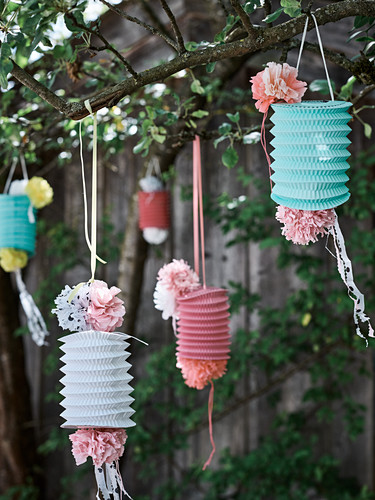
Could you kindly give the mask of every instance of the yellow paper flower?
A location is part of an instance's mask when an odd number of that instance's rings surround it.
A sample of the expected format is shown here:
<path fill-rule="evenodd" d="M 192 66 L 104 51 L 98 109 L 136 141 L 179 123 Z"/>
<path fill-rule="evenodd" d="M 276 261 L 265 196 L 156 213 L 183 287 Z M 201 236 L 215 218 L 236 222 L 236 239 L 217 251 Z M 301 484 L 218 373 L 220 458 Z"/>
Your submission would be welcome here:
<path fill-rule="evenodd" d="M 26 252 L 22 250 L 18 250 L 13 248 L 0 248 L 0 266 L 7 272 L 11 272 L 21 268 L 25 267 L 28 261 L 28 257 Z"/>
<path fill-rule="evenodd" d="M 25 188 L 25 192 L 28 196 L 33 206 L 38 209 L 42 208 L 51 203 L 53 199 L 53 189 L 46 180 L 40 177 L 35 176 L 30 179 Z"/>

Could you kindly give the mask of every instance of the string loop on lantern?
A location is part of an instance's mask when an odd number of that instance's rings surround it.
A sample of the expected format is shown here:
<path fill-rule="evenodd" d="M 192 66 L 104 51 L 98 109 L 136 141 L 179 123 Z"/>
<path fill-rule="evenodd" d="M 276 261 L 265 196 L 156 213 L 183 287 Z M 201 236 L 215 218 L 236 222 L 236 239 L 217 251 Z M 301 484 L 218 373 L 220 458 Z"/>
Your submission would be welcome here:
<path fill-rule="evenodd" d="M 333 101 L 335 100 L 333 90 L 330 79 L 326 62 L 323 47 L 322 41 L 321 39 L 317 21 L 315 15 L 311 13 L 311 16 L 315 25 L 317 36 L 319 46 L 326 75 L 331 99 Z M 309 17 L 307 16 L 301 42 L 297 63 L 296 68 L 298 72 L 300 63 L 306 37 L 309 20 Z"/>
<path fill-rule="evenodd" d="M 201 244 L 202 276 L 203 288 L 206 289 L 205 260 L 204 226 L 203 209 L 202 180 L 201 160 L 200 143 L 200 139 L 198 135 L 196 135 L 193 142 L 193 224 L 194 246 L 194 266 L 196 274 L 199 276 L 199 238 Z"/>
<path fill-rule="evenodd" d="M 91 219 L 91 242 L 88 233 L 88 205 L 86 184 L 83 151 L 82 128 L 82 121 L 80 121 L 79 126 L 80 154 L 83 191 L 84 205 L 84 229 L 85 239 L 91 255 L 91 270 L 92 274 L 90 282 L 93 282 L 96 268 L 96 259 L 103 264 L 107 263 L 96 254 L 97 230 L 97 115 L 92 113 L 92 109 L 89 100 L 85 100 L 85 106 L 93 117 L 94 122 L 93 139 L 92 175 L 92 196 Z"/>
<path fill-rule="evenodd" d="M 29 180 L 26 164 L 24 156 L 22 152 L 20 152 L 19 157 L 14 157 L 11 165 L 5 185 L 4 190 L 4 194 L 7 194 L 10 188 L 18 161 L 19 159 L 21 166 L 23 178 L 25 181 Z"/>

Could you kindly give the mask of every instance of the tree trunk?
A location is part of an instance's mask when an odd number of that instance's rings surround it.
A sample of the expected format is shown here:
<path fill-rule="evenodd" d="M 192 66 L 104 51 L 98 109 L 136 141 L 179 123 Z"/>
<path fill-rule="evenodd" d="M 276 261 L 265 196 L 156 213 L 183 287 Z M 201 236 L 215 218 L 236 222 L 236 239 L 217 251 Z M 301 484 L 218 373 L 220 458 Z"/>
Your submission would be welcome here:
<path fill-rule="evenodd" d="M 0 493 L 4 493 L 9 487 L 25 484 L 27 479 L 31 477 L 32 468 L 35 463 L 35 444 L 30 402 L 29 387 L 25 372 L 24 353 L 22 337 L 14 337 L 14 331 L 19 327 L 18 312 L 18 298 L 12 287 L 10 275 L 0 269 Z"/>

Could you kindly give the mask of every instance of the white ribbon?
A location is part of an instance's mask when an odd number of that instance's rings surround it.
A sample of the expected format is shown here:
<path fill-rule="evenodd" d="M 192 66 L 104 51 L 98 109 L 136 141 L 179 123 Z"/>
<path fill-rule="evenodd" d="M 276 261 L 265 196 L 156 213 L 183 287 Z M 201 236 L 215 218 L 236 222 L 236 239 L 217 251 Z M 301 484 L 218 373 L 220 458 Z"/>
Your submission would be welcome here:
<path fill-rule="evenodd" d="M 314 22 L 316 29 L 317 37 L 320 50 L 327 79 L 331 100 L 334 101 L 334 95 L 329 75 L 324 54 L 323 46 L 319 30 L 317 21 L 315 15 L 311 13 L 311 16 Z M 296 68 L 298 73 L 299 66 L 306 37 L 309 19 L 307 16 L 301 42 L 297 63 Z"/>
<path fill-rule="evenodd" d="M 94 280 L 96 264 L 96 259 L 105 265 L 107 263 L 96 254 L 96 249 L 97 209 L 97 115 L 93 113 L 89 100 L 85 100 L 85 106 L 93 117 L 94 124 L 93 143 L 92 172 L 92 202 L 91 225 L 91 235 L 92 241 L 89 240 L 88 227 L 87 191 L 86 187 L 84 163 L 83 152 L 82 127 L 82 121 L 80 121 L 79 126 L 80 155 L 83 190 L 84 206 L 84 229 L 86 242 L 91 254 L 91 270 L 92 274 L 90 282 Z"/>
<path fill-rule="evenodd" d="M 50 334 L 49 333 L 43 318 L 31 295 L 27 290 L 25 284 L 22 279 L 20 268 L 15 271 L 16 282 L 19 292 L 20 301 L 27 319 L 27 324 L 34 342 L 39 346 L 46 345 L 45 337 Z"/>
<path fill-rule="evenodd" d="M 124 487 L 121 475 L 119 470 L 118 459 L 110 464 L 104 464 L 100 467 L 95 466 L 95 474 L 97 485 L 97 493 L 96 498 L 100 500 L 99 492 L 101 492 L 104 500 L 121 500 L 123 493 L 131 500 L 133 500 L 131 496 L 127 492 Z"/>
<path fill-rule="evenodd" d="M 353 316 L 357 335 L 366 340 L 366 347 L 368 344 L 368 340 L 362 333 L 360 327 L 360 322 L 368 324 L 368 337 L 375 337 L 373 328 L 371 324 L 370 319 L 365 313 L 365 303 L 364 296 L 360 291 L 355 284 L 351 262 L 346 252 L 345 241 L 338 222 L 337 214 L 335 212 L 335 223 L 329 230 L 329 232 L 333 237 L 337 260 L 337 265 L 340 275 L 348 290 L 348 294 L 354 303 L 354 312 Z"/>

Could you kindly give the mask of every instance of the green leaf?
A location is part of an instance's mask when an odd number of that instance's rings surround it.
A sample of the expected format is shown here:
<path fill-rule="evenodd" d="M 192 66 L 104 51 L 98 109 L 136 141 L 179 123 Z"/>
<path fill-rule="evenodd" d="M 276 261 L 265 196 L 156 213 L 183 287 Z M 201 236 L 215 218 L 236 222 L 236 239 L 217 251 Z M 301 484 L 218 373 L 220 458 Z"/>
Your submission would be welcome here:
<path fill-rule="evenodd" d="M 218 144 L 228 138 L 225 136 L 221 136 L 216 139 L 215 139 L 213 143 L 216 150 Z"/>
<path fill-rule="evenodd" d="M 214 71 L 216 64 L 216 62 L 211 62 L 206 65 L 206 69 L 207 73 L 212 73 Z"/>
<path fill-rule="evenodd" d="M 194 79 L 194 80 L 191 85 L 191 88 L 192 92 L 202 95 L 206 92 L 205 91 L 201 84 L 201 83 L 198 79 Z"/>
<path fill-rule="evenodd" d="M 296 17 L 301 14 L 301 2 L 297 0 L 280 0 L 280 4 L 283 8 L 284 12 L 291 17 Z"/>
<path fill-rule="evenodd" d="M 225 115 L 234 123 L 238 123 L 240 119 L 240 113 L 238 111 L 234 114 L 228 113 Z"/>
<path fill-rule="evenodd" d="M 355 76 L 351 76 L 348 80 L 347 83 L 342 86 L 339 94 L 341 98 L 345 100 L 350 98 L 352 94 L 354 83 L 356 82 L 356 78 Z"/>
<path fill-rule="evenodd" d="M 237 152 L 234 148 L 230 146 L 230 147 L 226 149 L 222 156 L 222 161 L 225 166 L 229 168 L 233 168 L 237 163 L 239 159 L 238 153 Z"/>
<path fill-rule="evenodd" d="M 226 135 L 231 132 L 232 128 L 231 124 L 226 122 L 225 122 L 219 126 L 218 131 L 220 135 Z"/>
<path fill-rule="evenodd" d="M 204 110 L 197 110 L 192 113 L 192 115 L 193 117 L 198 118 L 202 118 L 209 115 L 209 112 Z"/>
<path fill-rule="evenodd" d="M 329 90 L 328 81 L 326 80 L 315 80 L 309 85 L 309 89 L 313 92 L 320 92 L 320 93 L 325 95 L 330 93 Z M 331 79 L 331 83 L 333 90 L 334 92 L 335 90 L 335 85 L 333 81 Z"/>
<path fill-rule="evenodd" d="M 249 0 L 251 1 L 247 1 L 243 7 L 244 11 L 248 14 L 252 14 L 256 9 L 257 8 L 261 6 L 261 0 Z"/>
<path fill-rule="evenodd" d="M 188 41 L 190 42 L 185 42 L 185 47 L 187 51 L 193 51 L 197 50 L 198 46 L 198 43 L 193 41 Z"/>
<path fill-rule="evenodd" d="M 149 137 L 144 137 L 133 149 L 133 153 L 135 154 L 139 154 L 143 149 L 147 148 L 150 144 L 151 140 Z"/>
<path fill-rule="evenodd" d="M 283 8 L 279 8 L 274 12 L 270 14 L 264 19 L 263 20 L 264 22 L 269 23 L 273 22 L 276 20 L 277 20 L 284 10 Z"/>
<path fill-rule="evenodd" d="M 368 23 L 372 23 L 374 20 L 374 18 L 365 16 L 356 16 L 354 22 L 354 29 L 356 29 L 360 28 Z"/>
<path fill-rule="evenodd" d="M 11 49 L 9 44 L 5 42 L 1 44 L 1 55 L 0 57 L 3 59 L 8 59 L 11 55 Z"/>
<path fill-rule="evenodd" d="M 1 58 L 0 61 L 0 84 L 3 89 L 7 89 L 8 85 L 8 81 L 7 76 L 11 71 L 13 67 L 13 62 L 9 59 L 5 59 Z"/>
<path fill-rule="evenodd" d="M 370 139 L 372 135 L 372 128 L 370 124 L 366 123 L 364 123 L 364 133 L 367 138 Z"/>

